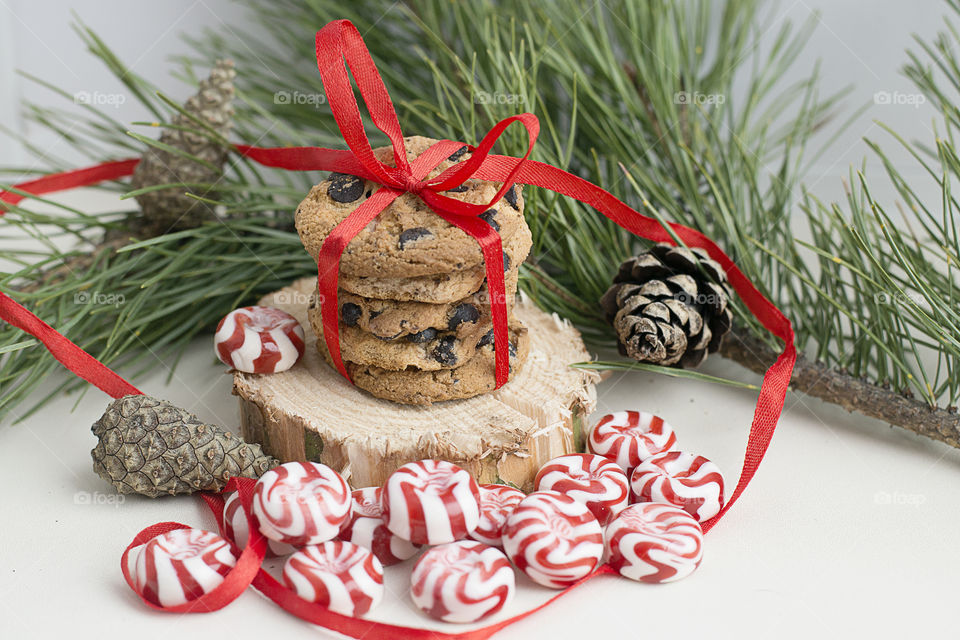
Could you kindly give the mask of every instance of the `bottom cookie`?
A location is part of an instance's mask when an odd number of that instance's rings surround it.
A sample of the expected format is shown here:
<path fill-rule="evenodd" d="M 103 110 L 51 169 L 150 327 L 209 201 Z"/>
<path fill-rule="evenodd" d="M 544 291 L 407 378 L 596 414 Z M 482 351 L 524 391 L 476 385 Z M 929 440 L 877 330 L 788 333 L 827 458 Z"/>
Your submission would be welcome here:
<path fill-rule="evenodd" d="M 355 385 L 377 397 L 404 404 L 427 405 L 443 401 L 468 398 L 494 390 L 495 386 L 494 370 L 495 366 L 494 342 L 492 331 L 483 337 L 475 356 L 458 368 L 428 371 L 411 368 L 404 370 L 391 370 L 344 361 L 345 367 Z M 517 320 L 510 325 L 510 379 L 521 368 L 529 352 L 529 338 L 526 328 Z M 322 336 L 317 335 L 317 350 L 332 367 L 332 359 Z"/>

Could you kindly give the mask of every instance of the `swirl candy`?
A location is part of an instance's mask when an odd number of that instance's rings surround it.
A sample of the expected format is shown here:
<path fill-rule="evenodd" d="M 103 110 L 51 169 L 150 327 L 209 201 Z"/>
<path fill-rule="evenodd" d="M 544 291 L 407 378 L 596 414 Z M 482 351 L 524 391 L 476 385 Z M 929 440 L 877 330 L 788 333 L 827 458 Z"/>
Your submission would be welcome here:
<path fill-rule="evenodd" d="M 639 502 L 655 502 L 672 504 L 683 509 L 702 522 L 716 516 L 722 507 L 724 498 L 724 480 L 719 468 L 705 457 L 673 450 L 650 458 L 636 467 L 631 475 L 631 489 Z"/>
<path fill-rule="evenodd" d="M 699 565 L 702 558 L 703 532 L 697 520 L 679 507 L 658 503 L 640 503 L 628 507 L 608 526 L 606 533 L 609 552 L 609 564 L 622 575 L 633 580 L 651 583 L 671 582 L 689 576 Z"/>
<path fill-rule="evenodd" d="M 536 476 L 535 485 L 538 491 L 552 490 L 566 495 L 587 506 L 602 526 L 606 526 L 615 516 L 627 506 L 630 492 L 628 479 L 620 467 L 600 455 L 588 454 L 570 454 L 553 459 L 542 467 Z"/>
<path fill-rule="evenodd" d="M 517 567 L 537 583 L 552 588 L 565 588 L 591 573 L 598 564 L 604 551 L 602 527 L 586 506 L 570 497 L 553 491 L 536 491 L 522 500 L 508 518 L 504 529 L 503 540 L 504 550 Z"/>
<path fill-rule="evenodd" d="M 502 546 L 502 530 L 508 516 L 516 506 L 526 495 L 522 491 L 505 485 L 491 484 L 480 484 L 480 522 L 476 529 L 470 534 L 470 538 L 489 545 L 498 547 Z"/>
<path fill-rule="evenodd" d="M 356 544 L 370 550 L 385 567 L 396 564 L 412 557 L 418 552 L 418 546 L 391 533 L 383 522 L 381 503 L 381 487 L 368 487 L 353 491 L 351 516 L 340 531 L 339 539 Z"/>
<path fill-rule="evenodd" d="M 158 606 L 167 607 L 185 604 L 211 591 L 221 584 L 229 571 L 237 562 L 227 540 L 213 533 L 195 529 L 176 529 L 160 535 L 143 545 L 133 565 L 132 579 L 136 590 L 148 601 Z"/>
<path fill-rule="evenodd" d="M 424 460 L 403 465 L 388 478 L 382 493 L 383 516 L 390 532 L 413 543 L 434 545 L 448 543 L 463 538 L 476 529 L 480 519 L 479 502 L 479 487 L 469 473 L 454 464 L 439 460 Z"/>
<path fill-rule="evenodd" d="M 238 493 L 232 492 L 226 499 L 224 507 L 224 535 L 228 540 L 233 542 L 237 550 L 242 552 L 246 545 L 249 534 L 248 523 Z M 296 551 L 295 547 L 268 539 L 266 556 L 286 556 Z"/>
<path fill-rule="evenodd" d="M 602 417 L 589 432 L 587 443 L 589 451 L 603 456 L 618 464 L 627 474 L 637 465 L 651 456 L 673 449 L 676 445 L 676 436 L 671 426 L 659 417 L 648 413 L 630 410 L 612 413 Z"/>
<path fill-rule="evenodd" d="M 351 504 L 351 494 L 346 482 L 340 475 L 325 465 L 308 462 L 290 462 L 281 465 L 263 474 L 254 487 L 253 512 L 257 518 L 261 532 L 269 539 L 298 547 L 323 542 L 335 538 L 350 512 Z"/>
<path fill-rule="evenodd" d="M 309 602 L 320 604 L 337 613 L 349 616 L 363 615 L 382 600 L 384 594 L 383 573 L 382 565 L 370 551 L 353 543 L 336 540 L 308 546 L 290 556 L 285 563 L 282 573 L 283 583 L 301 598 Z"/>
<path fill-rule="evenodd" d="M 515 590 L 515 574 L 506 556 L 499 549 L 477 542 L 464 540 L 438 546 L 427 551 L 414 567 L 411 576 L 411 597 L 415 604 L 431 617 L 445 622 L 460 623 L 474 622 L 497 612 L 513 597 Z"/>
<path fill-rule="evenodd" d="M 271 307 L 253 306 L 236 309 L 226 315 L 218 325 L 214 340 L 217 357 L 225 364 L 236 370 L 248 373 L 273 373 L 287 370 L 295 364 L 303 354 L 305 346 L 303 329 L 297 320 L 288 313 Z"/>

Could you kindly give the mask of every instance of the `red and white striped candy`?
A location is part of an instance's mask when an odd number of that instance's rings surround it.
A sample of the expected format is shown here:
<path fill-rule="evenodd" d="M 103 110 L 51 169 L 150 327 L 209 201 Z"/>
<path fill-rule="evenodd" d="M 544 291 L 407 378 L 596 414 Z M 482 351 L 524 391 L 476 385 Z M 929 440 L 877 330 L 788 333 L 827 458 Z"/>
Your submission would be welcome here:
<path fill-rule="evenodd" d="M 292 367 L 304 353 L 304 330 L 295 318 L 286 312 L 270 307 L 252 306 L 237 309 L 226 315 L 218 325 L 214 340 L 217 356 L 225 364 L 236 370 L 248 373 L 271 373 L 284 371 Z"/>
<path fill-rule="evenodd" d="M 464 538 L 478 526 L 480 516 L 479 507 L 479 487 L 469 473 L 454 464 L 439 460 L 424 460 L 403 465 L 388 478 L 382 493 L 383 516 L 389 530 L 397 536 L 415 543 L 432 545 L 443 544 Z"/>
<path fill-rule="evenodd" d="M 649 413 L 631 410 L 612 413 L 602 417 L 589 432 L 587 443 L 589 451 L 612 460 L 628 473 L 637 465 L 651 456 L 673 449 L 676 445 L 676 437 L 672 427 L 661 418 Z"/>
<path fill-rule="evenodd" d="M 609 564 L 627 578 L 647 583 L 663 583 L 678 580 L 688 576 L 699 566 L 702 558 L 703 531 L 697 520 L 679 507 L 658 503 L 640 503 L 627 507 L 607 528 L 606 533 L 609 552 Z"/>
<path fill-rule="evenodd" d="M 306 601 L 323 605 L 334 612 L 349 616 L 363 615 L 382 600 L 384 594 L 383 573 L 382 565 L 369 550 L 349 542 L 336 540 L 308 546 L 290 556 L 284 565 L 282 576 L 285 585 Z"/>
<path fill-rule="evenodd" d="M 263 474 L 254 487 L 253 512 L 257 518 L 261 532 L 269 539 L 298 547 L 324 542 L 335 538 L 349 515 L 352 502 L 349 488 L 341 476 L 326 465 L 309 462 L 291 462 L 280 465 Z"/>
<path fill-rule="evenodd" d="M 227 540 L 213 533 L 195 529 L 176 529 L 160 535 L 143 545 L 134 565 L 135 570 L 132 576 L 136 590 L 147 600 L 156 605 L 166 607 L 184 604 L 210 592 L 221 584 L 229 571 L 236 563 L 236 559 Z"/>
<path fill-rule="evenodd" d="M 603 527 L 628 505 L 630 488 L 627 476 L 619 466 L 602 456 L 593 454 L 571 454 L 558 457 L 550 461 L 539 470 L 535 480 L 535 486 L 538 491 L 552 490 L 566 495 L 587 506 Z"/>
<path fill-rule="evenodd" d="M 586 506 L 572 498 L 553 491 L 539 491 L 530 494 L 520 502 L 508 518 L 504 528 L 503 543 L 505 552 L 517 567 L 537 583 L 552 588 L 565 588 L 591 573 L 598 564 L 604 551 L 602 527 Z"/>
<path fill-rule="evenodd" d="M 498 547 L 502 547 L 502 533 L 507 517 L 526 495 L 522 491 L 505 485 L 489 484 L 480 484 L 480 520 L 479 524 L 469 537 L 485 544 Z"/>
<path fill-rule="evenodd" d="M 341 530 L 339 539 L 356 544 L 370 550 L 384 566 L 389 566 L 411 558 L 418 552 L 419 546 L 392 534 L 383 523 L 381 503 L 381 487 L 368 487 L 352 491 L 352 508 L 350 517 Z"/>
<path fill-rule="evenodd" d="M 248 542 L 249 532 L 247 519 L 237 492 L 232 492 L 226 499 L 224 509 L 224 533 L 226 538 L 234 543 L 237 551 L 242 552 Z M 295 552 L 296 547 L 268 539 L 266 557 L 285 556 Z"/>
<path fill-rule="evenodd" d="M 715 516 L 722 508 L 724 497 L 724 481 L 719 467 L 705 457 L 673 450 L 650 458 L 636 467 L 631 475 L 631 487 L 637 502 L 655 502 L 672 504 L 683 509 L 702 522 Z"/>
<path fill-rule="evenodd" d="M 453 623 L 467 623 L 476 621 L 500 611 L 515 593 L 515 574 L 506 556 L 498 549 L 478 542 L 464 540 L 438 546 L 428 550 L 414 566 L 411 576 L 411 596 L 414 603 L 428 615 L 438 620 Z"/>

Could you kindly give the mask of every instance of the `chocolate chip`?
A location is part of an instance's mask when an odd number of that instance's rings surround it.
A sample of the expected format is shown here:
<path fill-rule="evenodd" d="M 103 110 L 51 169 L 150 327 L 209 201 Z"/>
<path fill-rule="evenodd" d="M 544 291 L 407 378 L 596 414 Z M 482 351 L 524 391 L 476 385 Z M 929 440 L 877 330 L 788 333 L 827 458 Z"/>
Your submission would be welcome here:
<path fill-rule="evenodd" d="M 507 191 L 505 192 L 504 197 L 507 201 L 515 210 L 519 211 L 518 200 L 518 194 L 515 185 L 511 185 Z"/>
<path fill-rule="evenodd" d="M 472 323 L 477 321 L 480 317 L 480 313 L 478 309 L 474 304 L 464 303 L 457 306 L 453 311 L 448 322 L 448 326 L 449 330 L 455 330 L 460 325 L 464 323 Z"/>
<path fill-rule="evenodd" d="M 460 193 L 465 192 L 469 190 L 469 186 L 467 185 L 460 185 L 460 186 L 452 188 L 447 190 L 447 192 L 452 193 Z"/>
<path fill-rule="evenodd" d="M 510 259 L 506 252 L 503 252 L 503 266 L 504 272 L 509 271 L 511 263 Z"/>
<path fill-rule="evenodd" d="M 404 230 L 400 235 L 398 244 L 399 249 L 403 250 L 407 244 L 419 240 L 420 238 L 432 236 L 432 232 L 425 228 L 412 228 Z"/>
<path fill-rule="evenodd" d="M 494 330 L 490 329 L 477 343 L 476 348 L 480 349 L 484 347 L 489 346 L 494 344 Z"/>
<path fill-rule="evenodd" d="M 341 319 L 347 326 L 356 326 L 359 320 L 362 315 L 362 311 L 361 307 L 353 303 L 344 303 L 341 307 L 340 313 L 341 315 Z"/>
<path fill-rule="evenodd" d="M 456 162 L 464 155 L 468 152 L 468 146 L 464 145 L 448 157 L 448 160 L 452 162 Z"/>
<path fill-rule="evenodd" d="M 495 219 L 497 211 L 494 209 L 490 209 L 477 216 L 491 226 L 495 231 L 499 232 L 501 228 L 499 224 Z"/>
<path fill-rule="evenodd" d="M 371 310 L 369 314 L 369 319 L 372 320 L 382 314 L 382 311 L 375 310 Z"/>
<path fill-rule="evenodd" d="M 487 346 L 492 346 L 495 351 L 495 345 L 494 330 L 490 329 L 478 342 L 475 348 L 480 349 Z M 511 357 L 515 357 L 517 354 L 517 346 L 512 342 L 508 342 L 509 346 L 509 353 Z"/>
<path fill-rule="evenodd" d="M 339 203 L 348 203 L 353 202 L 360 198 L 364 191 L 364 181 L 358 177 L 353 175 L 341 173 L 332 173 L 330 177 L 331 182 L 328 188 L 328 194 L 330 198 Z"/>
<path fill-rule="evenodd" d="M 458 358 L 454 352 L 454 348 L 456 343 L 456 336 L 448 335 L 440 339 L 437 345 L 431 352 L 431 357 L 442 365 L 450 367 L 454 366 L 458 363 Z"/>
<path fill-rule="evenodd" d="M 409 341 L 415 343 L 424 343 L 435 339 L 437 335 L 437 330 L 433 328 L 428 328 L 416 333 L 410 334 L 405 338 Z"/>

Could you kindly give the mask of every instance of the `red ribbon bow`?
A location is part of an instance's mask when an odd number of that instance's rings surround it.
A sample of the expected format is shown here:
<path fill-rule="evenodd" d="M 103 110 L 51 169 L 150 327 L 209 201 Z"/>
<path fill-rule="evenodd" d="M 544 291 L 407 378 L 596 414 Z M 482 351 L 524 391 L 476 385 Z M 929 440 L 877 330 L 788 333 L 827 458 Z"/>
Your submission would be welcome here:
<path fill-rule="evenodd" d="M 323 243 L 318 258 L 318 282 L 325 341 L 335 366 L 343 376 L 350 379 L 339 350 L 338 287 L 339 264 L 343 251 L 352 239 L 400 195 L 407 192 L 416 194 L 438 215 L 477 240 L 482 250 L 489 292 L 495 344 L 505 344 L 509 340 L 501 237 L 490 226 L 477 218 L 505 195 L 524 168 L 539 133 L 539 119 L 529 113 L 512 116 L 499 122 L 476 147 L 466 145 L 473 153 L 469 159 L 450 167 L 432 179 L 423 180 L 439 163 L 465 145 L 448 140 L 437 142 L 412 162 L 408 161 L 404 138 L 392 102 L 367 48 L 355 26 L 345 19 L 327 24 L 316 36 L 317 61 L 328 102 L 350 151 L 340 151 L 314 147 L 266 149 L 237 145 L 240 152 L 262 164 L 293 170 L 327 170 L 348 173 L 381 184 L 380 188 L 331 231 Z M 489 151 L 504 132 L 513 122 L 520 122 L 527 130 L 529 142 L 526 154 L 506 170 L 496 171 Z M 396 166 L 385 165 L 375 156 L 365 131 L 357 102 L 347 72 L 348 67 L 353 74 L 374 123 L 390 140 Z M 441 194 L 484 172 L 489 176 L 483 179 L 503 182 L 495 195 L 486 205 L 471 204 Z M 495 381 L 498 388 L 507 382 L 509 375 L 509 354 L 507 349 L 496 349 L 495 354 Z"/>
<path fill-rule="evenodd" d="M 330 22 L 316 35 L 317 59 L 328 100 L 350 151 L 312 147 L 267 149 L 236 144 L 237 151 L 264 165 L 292 170 L 323 170 L 345 172 L 383 185 L 351 214 L 325 239 L 318 262 L 318 286 L 323 299 L 324 336 L 340 372 L 346 375 L 339 349 L 336 295 L 339 260 L 347 243 L 396 197 L 406 192 L 416 193 L 440 216 L 477 239 L 483 251 L 492 302 L 495 339 L 504 345 L 507 334 L 501 242 L 492 228 L 476 217 L 490 206 L 468 204 L 441 194 L 471 178 L 504 183 L 490 204 L 500 199 L 514 181 L 549 189 L 588 204 L 631 233 L 655 241 L 672 242 L 672 235 L 655 220 L 637 212 L 600 187 L 560 169 L 528 159 L 538 132 L 538 120 L 531 114 L 516 115 L 499 122 L 472 151 L 472 157 L 425 181 L 423 177 L 463 144 L 446 140 L 436 143 L 410 164 L 392 103 L 360 34 L 348 20 Z M 763 326 L 785 342 L 784 350 L 765 374 L 753 418 L 741 475 L 734 491 L 718 515 L 703 524 L 705 532 L 712 528 L 738 499 L 754 475 L 768 447 L 780 415 L 796 358 L 793 329 L 788 319 L 766 299 L 716 244 L 698 231 L 672 223 L 671 231 L 687 245 L 702 248 L 726 270 L 731 286 Z M 211 611 L 225 606 L 251 584 L 294 615 L 355 638 L 413 638 L 482 639 L 551 603 L 561 592 L 539 607 L 509 619 L 467 632 L 449 634 L 403 627 L 343 616 L 301 600 L 261 569 L 265 542 L 248 518 L 252 532 L 246 548 L 220 588 L 174 611 Z M 36 337 L 69 369 L 116 398 L 138 390 L 10 298 L 0 292 L 0 317 Z M 130 176 L 138 160 L 129 159 L 49 176 L 18 185 L 18 190 L 36 195 Z M 344 61 L 352 72 L 375 125 L 391 139 L 396 167 L 383 164 L 375 157 L 367 139 Z M 515 121 L 522 122 L 529 134 L 528 152 L 521 158 L 489 154 L 492 146 L 505 129 Z M 237 489 L 249 519 L 253 480 L 234 478 L 226 489 Z M 125 552 L 156 535 L 185 525 L 162 523 L 143 530 Z M 508 349 L 496 350 L 496 385 L 507 381 Z M 218 494 L 203 495 L 222 530 L 223 500 Z M 0 202 L 17 203 L 24 196 L 10 191 L 1 191 Z M 614 572 L 606 564 L 577 585 L 595 576 Z"/>

